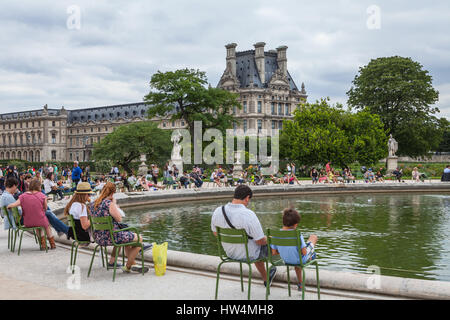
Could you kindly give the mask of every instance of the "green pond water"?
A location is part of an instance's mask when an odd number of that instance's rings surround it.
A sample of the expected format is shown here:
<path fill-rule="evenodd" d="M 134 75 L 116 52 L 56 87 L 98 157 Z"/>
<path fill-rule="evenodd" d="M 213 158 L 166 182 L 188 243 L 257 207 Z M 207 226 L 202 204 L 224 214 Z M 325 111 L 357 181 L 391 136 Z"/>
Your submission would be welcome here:
<path fill-rule="evenodd" d="M 450 194 L 408 194 L 397 194 L 310 195 L 290 197 L 253 198 L 248 207 L 255 212 L 260 220 L 264 230 L 269 227 L 278 227 L 282 226 L 281 211 L 292 204 L 301 214 L 300 228 L 306 240 L 310 234 L 316 234 L 319 240 L 316 249 L 321 269 L 367 273 L 368 267 L 374 265 L 380 267 L 382 275 L 450 281 Z M 139 228 L 146 242 L 169 242 L 169 250 L 174 250 L 213 255 L 217 255 L 217 242 L 210 229 L 211 216 L 214 209 L 228 201 L 213 201 L 191 202 L 135 208 L 127 208 L 124 222 Z"/>

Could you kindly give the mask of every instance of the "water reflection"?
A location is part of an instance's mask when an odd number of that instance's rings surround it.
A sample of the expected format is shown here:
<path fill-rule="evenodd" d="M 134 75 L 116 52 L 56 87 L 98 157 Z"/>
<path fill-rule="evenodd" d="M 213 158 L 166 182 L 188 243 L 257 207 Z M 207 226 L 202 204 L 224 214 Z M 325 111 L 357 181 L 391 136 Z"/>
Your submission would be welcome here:
<path fill-rule="evenodd" d="M 317 249 L 322 268 L 336 270 L 365 272 L 368 265 L 380 266 L 382 274 L 427 279 L 437 279 L 450 281 L 450 195 L 427 195 L 411 194 L 399 195 L 379 194 L 373 195 L 363 194 L 330 196 L 318 195 L 253 199 L 248 207 L 256 212 L 264 228 L 282 226 L 281 212 L 285 207 L 294 206 L 302 216 L 300 224 L 305 237 L 312 233 L 317 234 L 319 238 Z M 189 203 L 151 207 L 127 210 L 126 222 L 140 229 L 146 241 L 158 242 L 169 241 L 169 249 L 216 255 L 217 251 L 216 240 L 210 229 L 210 221 L 213 210 L 228 201 L 209 201 L 201 203 Z"/>

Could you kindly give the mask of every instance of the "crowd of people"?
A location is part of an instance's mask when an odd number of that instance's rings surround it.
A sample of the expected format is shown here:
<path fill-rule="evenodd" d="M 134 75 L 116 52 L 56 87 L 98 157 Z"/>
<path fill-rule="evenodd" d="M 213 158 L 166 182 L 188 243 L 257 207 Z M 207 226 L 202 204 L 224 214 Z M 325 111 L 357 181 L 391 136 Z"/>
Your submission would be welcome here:
<path fill-rule="evenodd" d="M 114 195 L 117 189 L 115 184 L 109 181 L 105 184 L 95 201 L 91 201 L 90 196 L 94 193 L 90 183 L 81 181 L 76 185 L 74 193 L 64 209 L 64 214 L 72 216 L 74 223 L 73 229 L 59 219 L 48 206 L 48 195 L 55 194 L 53 187 L 50 183 L 54 183 L 54 173 L 48 173 L 43 183 L 36 175 L 29 179 L 24 191 L 19 191 L 19 181 L 13 167 L 9 167 L 0 201 L 0 207 L 6 208 L 8 217 L 3 216 L 4 210 L 1 211 L 5 230 L 17 228 L 17 224 L 28 228 L 39 227 L 45 230 L 45 238 L 40 229 L 36 230 L 41 250 L 47 249 L 47 239 L 51 250 L 57 248 L 51 227 L 55 228 L 58 236 L 81 241 L 94 242 L 102 246 L 113 246 L 112 239 L 108 230 L 90 230 L 91 223 L 87 216 L 98 217 L 112 216 L 113 220 L 114 240 L 116 244 L 137 243 L 142 243 L 143 239 L 135 233 L 127 230 L 120 231 L 128 226 L 121 224 L 124 213 L 117 204 Z M 108 267 L 121 267 L 124 272 L 135 272 L 139 273 L 148 271 L 148 267 L 140 267 L 135 264 L 135 259 L 141 249 L 138 245 L 125 246 L 125 252 L 128 259 L 126 265 L 117 264 L 116 259 L 118 255 L 118 249 L 114 250 L 108 263 Z M 14 217 L 12 209 L 18 207 L 19 218 Z M 149 249 L 152 245 L 144 244 L 143 251 Z"/>
<path fill-rule="evenodd" d="M 95 192 L 100 192 L 107 181 L 114 182 L 119 191 L 123 192 L 142 191 L 155 191 L 165 189 L 200 188 L 204 186 L 223 187 L 232 187 L 243 184 L 251 186 L 257 186 L 271 184 L 277 184 L 300 185 L 302 180 L 296 175 L 300 172 L 293 162 L 287 164 L 284 170 L 280 170 L 275 174 L 263 176 L 260 164 L 252 165 L 238 172 L 232 170 L 235 168 L 226 169 L 219 165 L 210 172 L 195 164 L 191 170 L 179 170 L 176 165 L 165 164 L 161 171 L 157 164 L 152 164 L 150 169 L 144 174 L 135 174 L 134 170 L 130 173 L 120 171 L 118 167 L 112 167 L 109 174 L 96 173 L 92 177 L 89 165 L 81 168 L 76 160 L 72 167 L 59 168 L 54 164 L 43 166 L 36 170 L 30 166 L 20 173 L 15 166 L 9 166 L 5 168 L 0 168 L 0 193 L 4 191 L 6 178 L 13 176 L 18 180 L 18 191 L 22 193 L 28 190 L 30 181 L 35 178 L 39 180 L 44 194 L 53 197 L 53 200 L 60 200 L 73 194 L 79 182 L 88 182 Z M 359 180 L 365 183 L 385 182 L 388 178 L 400 182 L 405 182 L 405 177 L 401 168 L 397 168 L 387 175 L 384 168 L 377 169 L 361 167 L 361 172 L 355 175 L 349 167 L 345 167 L 340 170 L 332 167 L 330 161 L 322 168 L 313 167 L 307 172 L 313 184 L 335 184 L 354 183 Z M 425 181 L 428 177 L 415 166 L 411 174 L 411 181 L 416 182 Z M 450 166 L 446 166 L 441 181 L 450 181 Z M 302 167 L 302 175 L 305 175 L 305 167 Z"/>

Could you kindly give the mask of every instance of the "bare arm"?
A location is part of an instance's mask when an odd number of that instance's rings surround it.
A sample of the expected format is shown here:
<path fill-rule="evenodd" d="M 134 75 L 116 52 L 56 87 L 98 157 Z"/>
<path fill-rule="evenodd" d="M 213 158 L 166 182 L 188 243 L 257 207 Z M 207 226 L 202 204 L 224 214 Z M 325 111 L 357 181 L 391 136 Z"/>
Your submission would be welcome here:
<path fill-rule="evenodd" d="M 110 205 L 109 210 L 109 211 L 111 215 L 115 221 L 120 223 L 122 221 L 122 217 L 114 200 Z"/>
<path fill-rule="evenodd" d="M 20 206 L 20 199 L 17 200 L 17 201 L 13 203 L 8 205 L 7 208 L 9 209 Z"/>
<path fill-rule="evenodd" d="M 264 237 L 258 240 L 255 240 L 256 244 L 260 245 L 261 246 L 266 245 L 267 243 L 267 237 Z"/>
<path fill-rule="evenodd" d="M 90 226 L 90 222 L 88 218 L 83 216 L 84 217 L 80 217 L 80 219 L 81 225 L 84 230 L 87 230 Z"/>

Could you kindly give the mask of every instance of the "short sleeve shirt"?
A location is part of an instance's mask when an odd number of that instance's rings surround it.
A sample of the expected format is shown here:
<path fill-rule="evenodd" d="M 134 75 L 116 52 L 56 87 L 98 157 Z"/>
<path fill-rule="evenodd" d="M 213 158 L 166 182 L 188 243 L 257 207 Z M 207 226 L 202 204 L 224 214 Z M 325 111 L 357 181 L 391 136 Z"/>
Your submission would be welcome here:
<path fill-rule="evenodd" d="M 296 265 L 300 264 L 299 251 L 297 247 L 298 246 L 283 246 L 271 245 L 271 248 L 277 250 L 279 253 L 284 262 L 290 264 L 296 264 Z M 306 247 L 306 244 L 302 235 L 300 235 L 301 245 L 301 249 Z M 306 256 L 303 256 L 302 261 L 304 263 L 306 263 Z"/>
<path fill-rule="evenodd" d="M 71 207 L 69 211 L 69 214 L 71 214 L 75 220 L 80 220 L 81 217 L 86 217 L 88 216 L 87 211 L 87 206 L 82 204 L 78 202 L 74 202 Z"/>
<path fill-rule="evenodd" d="M 260 222 L 255 213 L 247 208 L 242 204 L 235 204 L 229 203 L 225 205 L 225 210 L 228 218 L 233 226 L 237 229 L 245 229 L 246 233 L 254 239 L 248 239 L 248 250 L 249 258 L 253 260 L 258 258 L 262 247 L 254 241 L 261 240 L 265 236 Z M 229 257 L 238 260 L 246 260 L 245 244 L 231 244 L 223 243 L 222 246 Z M 214 212 L 211 221 L 211 230 L 216 233 L 216 227 L 227 228 L 231 228 L 226 221 L 222 212 L 222 207 L 218 207 Z"/>

